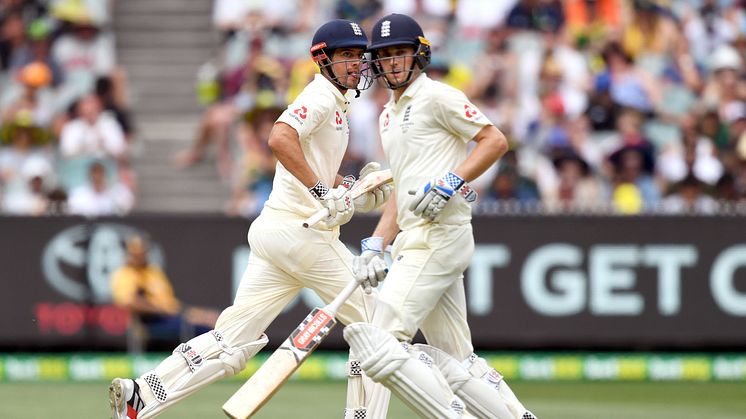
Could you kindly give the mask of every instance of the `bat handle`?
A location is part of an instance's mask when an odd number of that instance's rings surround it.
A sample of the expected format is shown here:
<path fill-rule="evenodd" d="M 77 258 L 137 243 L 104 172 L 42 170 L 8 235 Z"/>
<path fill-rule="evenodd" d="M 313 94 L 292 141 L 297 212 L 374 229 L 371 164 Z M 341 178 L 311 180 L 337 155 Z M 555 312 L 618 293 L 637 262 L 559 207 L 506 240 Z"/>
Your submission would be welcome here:
<path fill-rule="evenodd" d="M 329 210 L 326 208 L 322 208 L 304 221 L 303 226 L 304 228 L 308 228 L 312 227 L 322 220 L 329 216 Z"/>
<path fill-rule="evenodd" d="M 324 310 L 327 311 L 330 315 L 335 316 L 337 311 L 341 306 L 351 295 L 356 289 L 359 285 L 356 280 L 351 280 L 335 299 L 325 307 Z"/>

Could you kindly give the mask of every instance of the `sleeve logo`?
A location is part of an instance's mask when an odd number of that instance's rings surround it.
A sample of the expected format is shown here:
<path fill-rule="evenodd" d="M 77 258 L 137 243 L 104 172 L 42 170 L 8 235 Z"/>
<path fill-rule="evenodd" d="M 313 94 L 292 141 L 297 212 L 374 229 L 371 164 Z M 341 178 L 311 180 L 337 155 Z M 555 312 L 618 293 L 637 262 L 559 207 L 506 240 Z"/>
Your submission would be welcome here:
<path fill-rule="evenodd" d="M 307 108 L 304 106 L 299 107 L 301 108 L 297 108 L 292 112 L 299 117 L 304 120 L 307 118 Z"/>
<path fill-rule="evenodd" d="M 478 111 L 473 108 L 468 104 L 464 104 L 464 113 L 466 117 L 467 118 L 471 119 L 475 117 L 478 113 Z"/>

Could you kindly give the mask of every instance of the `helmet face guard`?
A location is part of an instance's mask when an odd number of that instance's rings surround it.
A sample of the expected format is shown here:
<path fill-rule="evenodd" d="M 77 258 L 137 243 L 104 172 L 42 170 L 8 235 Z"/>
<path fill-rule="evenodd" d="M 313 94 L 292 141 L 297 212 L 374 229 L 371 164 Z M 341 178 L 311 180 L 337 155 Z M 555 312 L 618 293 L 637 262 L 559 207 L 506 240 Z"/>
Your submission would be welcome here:
<path fill-rule="evenodd" d="M 430 42 L 420 35 L 418 44 L 408 43 L 397 44 L 389 46 L 402 45 L 417 47 L 413 55 L 401 55 L 383 58 L 378 58 L 377 49 L 371 50 L 371 67 L 375 78 L 383 80 L 385 87 L 394 90 L 405 86 L 410 83 L 413 73 L 416 67 L 422 70 L 430 63 L 431 55 Z M 407 73 L 405 79 L 398 83 L 392 83 L 386 75 L 393 74 L 393 71 L 385 71 L 381 62 L 387 60 L 394 60 L 403 59 L 407 57 L 412 57 L 412 63 L 409 69 L 401 70 Z"/>
<path fill-rule="evenodd" d="M 328 49 L 326 43 L 315 44 L 311 49 L 312 58 L 319 67 L 321 72 L 326 75 L 329 80 L 338 87 L 345 90 L 353 89 L 358 92 L 370 88 L 374 79 L 370 65 L 370 60 L 364 56 L 360 59 L 352 59 L 332 61 L 331 57 L 335 50 Z M 343 62 L 345 69 L 345 76 L 337 75 L 331 67 L 335 64 L 342 64 Z M 353 86 L 347 84 L 349 77 L 357 76 L 360 80 Z M 355 64 L 359 64 L 357 71 L 352 71 Z M 357 46 L 352 46 L 348 48 L 360 48 Z"/>

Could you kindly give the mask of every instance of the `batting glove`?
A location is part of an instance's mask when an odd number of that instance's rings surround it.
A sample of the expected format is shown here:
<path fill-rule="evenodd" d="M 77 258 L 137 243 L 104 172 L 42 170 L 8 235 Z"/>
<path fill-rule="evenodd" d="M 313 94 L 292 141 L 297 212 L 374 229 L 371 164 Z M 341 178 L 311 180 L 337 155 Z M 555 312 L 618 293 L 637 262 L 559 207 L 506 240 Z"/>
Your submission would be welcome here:
<path fill-rule="evenodd" d="M 328 209 L 330 215 L 321 222 L 328 228 L 332 228 L 336 226 L 342 225 L 350 221 L 354 213 L 354 203 L 349 193 L 349 189 L 345 186 L 341 185 L 336 188 L 330 190 L 319 181 L 314 187 L 309 189 L 312 195 L 318 199 L 322 205 Z"/>
<path fill-rule="evenodd" d="M 388 269 L 384 260 L 383 251 L 383 237 L 369 237 L 361 241 L 361 255 L 353 257 L 353 271 L 355 278 L 362 286 L 366 294 L 371 294 L 373 288 L 377 287 L 379 283 L 383 281 L 387 275 Z"/>
<path fill-rule="evenodd" d="M 379 207 L 385 203 L 389 197 L 393 189 L 393 188 L 390 184 L 386 183 L 354 199 L 356 210 L 363 213 L 369 212 Z M 381 165 L 376 162 L 369 162 L 360 170 L 359 179 L 363 179 L 368 174 L 381 169 Z"/>
<path fill-rule="evenodd" d="M 409 191 L 409 193 L 415 197 L 408 208 L 416 215 L 432 222 L 457 192 L 460 195 L 468 202 L 472 202 L 476 200 L 477 194 L 462 178 L 452 172 L 449 172 L 439 178 L 430 181 L 417 191 Z"/>

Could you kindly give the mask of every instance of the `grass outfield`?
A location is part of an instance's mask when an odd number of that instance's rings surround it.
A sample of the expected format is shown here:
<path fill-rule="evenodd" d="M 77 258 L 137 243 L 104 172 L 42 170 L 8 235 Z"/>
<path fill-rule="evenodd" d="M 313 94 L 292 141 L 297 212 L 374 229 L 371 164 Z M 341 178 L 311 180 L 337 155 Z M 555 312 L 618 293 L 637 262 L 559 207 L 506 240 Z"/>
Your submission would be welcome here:
<path fill-rule="evenodd" d="M 695 383 L 663 382 L 624 383 L 616 382 L 515 382 L 512 387 L 527 405 L 542 419 L 699 419 L 703 418 L 734 419 L 746 419 L 746 382 Z M 108 418 L 107 383 L 0 383 L 0 419 L 99 419 Z M 345 382 L 293 382 L 286 385 L 255 418 L 281 418 L 336 419 L 341 417 L 345 394 Z M 233 382 L 212 385 L 159 417 L 158 419 L 225 418 L 220 409 L 223 402 L 241 383 Z M 414 416 L 397 400 L 393 400 L 389 416 L 392 419 L 408 419 Z"/>

